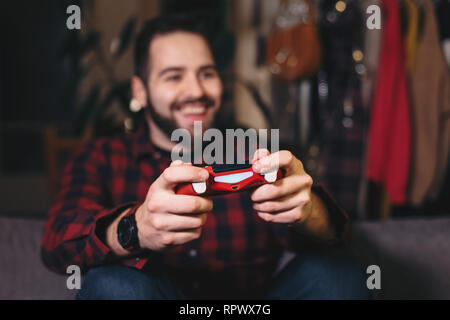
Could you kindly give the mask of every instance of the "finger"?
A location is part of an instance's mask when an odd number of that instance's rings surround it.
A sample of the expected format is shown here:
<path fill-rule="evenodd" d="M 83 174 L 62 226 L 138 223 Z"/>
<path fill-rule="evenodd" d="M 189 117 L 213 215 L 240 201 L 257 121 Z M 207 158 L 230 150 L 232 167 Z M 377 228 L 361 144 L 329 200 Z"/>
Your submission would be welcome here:
<path fill-rule="evenodd" d="M 296 208 L 280 213 L 276 214 L 272 214 L 263 212 L 257 212 L 258 216 L 262 219 L 268 222 L 277 223 L 294 223 L 300 220 L 301 212 L 298 208 Z"/>
<path fill-rule="evenodd" d="M 266 156 L 269 156 L 270 154 L 270 153 L 268 149 L 257 149 L 254 154 L 252 159 L 252 163 Z"/>
<path fill-rule="evenodd" d="M 250 194 L 251 200 L 254 202 L 260 202 L 278 199 L 289 195 L 293 193 L 297 193 L 303 190 L 309 190 L 313 183 L 311 176 L 305 174 L 303 175 L 294 175 L 288 176 L 276 181 L 271 184 L 265 184 L 254 189 Z"/>
<path fill-rule="evenodd" d="M 197 214 L 204 213 L 212 211 L 213 207 L 213 201 L 210 199 L 205 197 L 186 195 L 171 195 L 168 199 L 168 203 L 170 203 L 170 207 L 168 208 L 168 212 L 176 214 Z"/>
<path fill-rule="evenodd" d="M 264 173 L 277 170 L 282 167 L 286 172 L 289 173 L 298 166 L 300 165 L 300 168 L 303 169 L 303 167 L 301 163 L 291 152 L 286 150 L 281 151 L 277 152 L 264 157 L 258 160 L 253 163 L 253 171 L 260 173 Z"/>
<path fill-rule="evenodd" d="M 202 228 L 199 228 L 187 231 L 183 231 L 177 232 L 179 231 L 165 233 L 161 236 L 161 240 L 164 245 L 166 246 L 170 246 L 181 245 L 190 241 L 200 238 L 202 232 Z"/>
<path fill-rule="evenodd" d="M 177 160 L 173 161 L 170 165 L 170 167 L 174 166 L 189 165 L 193 165 L 190 162 L 186 163 L 181 160 Z"/>
<path fill-rule="evenodd" d="M 206 223 L 207 219 L 207 214 L 194 215 L 188 216 L 172 214 L 156 214 L 151 216 L 151 223 L 153 228 L 159 231 L 190 231 L 194 229 L 200 228 Z"/>
<path fill-rule="evenodd" d="M 213 201 L 210 199 L 198 196 L 184 195 L 168 194 L 166 193 L 161 195 L 161 193 L 154 199 L 150 199 L 148 203 L 147 208 L 150 212 L 154 213 L 158 213 L 167 212 L 175 214 L 197 214 L 204 213 L 212 211 L 213 207 Z"/>
<path fill-rule="evenodd" d="M 288 211 L 297 207 L 301 208 L 306 205 L 311 201 L 309 192 L 306 190 L 299 193 L 294 193 L 276 200 L 262 202 L 253 204 L 253 209 L 259 212 L 272 213 L 272 214 L 277 213 Z"/>
<path fill-rule="evenodd" d="M 174 165 L 166 168 L 160 176 L 157 181 L 159 186 L 165 189 L 172 189 L 176 185 L 181 183 L 192 182 L 199 182 L 206 181 L 209 176 L 208 170 L 190 165 Z"/>

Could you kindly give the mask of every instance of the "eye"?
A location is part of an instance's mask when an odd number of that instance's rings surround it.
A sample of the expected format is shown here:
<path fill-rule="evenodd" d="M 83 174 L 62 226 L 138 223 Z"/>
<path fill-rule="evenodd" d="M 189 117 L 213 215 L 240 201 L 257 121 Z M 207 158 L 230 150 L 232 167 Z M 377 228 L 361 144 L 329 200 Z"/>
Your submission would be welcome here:
<path fill-rule="evenodd" d="M 177 82 L 177 81 L 181 80 L 181 75 L 171 75 L 167 77 L 166 80 L 167 81 L 173 82 Z"/>
<path fill-rule="evenodd" d="M 200 78 L 206 79 L 209 78 L 213 78 L 217 77 L 217 73 L 214 71 L 204 71 L 200 73 Z"/>

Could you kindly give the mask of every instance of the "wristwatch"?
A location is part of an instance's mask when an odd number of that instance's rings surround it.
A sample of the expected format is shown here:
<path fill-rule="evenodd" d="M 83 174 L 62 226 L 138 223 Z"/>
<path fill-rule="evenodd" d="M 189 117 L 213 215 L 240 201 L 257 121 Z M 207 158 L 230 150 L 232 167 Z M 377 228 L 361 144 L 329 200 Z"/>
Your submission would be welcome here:
<path fill-rule="evenodd" d="M 138 236 L 138 230 L 136 222 L 135 216 L 138 206 L 130 210 L 125 216 L 121 218 L 118 225 L 117 232 L 118 241 L 123 248 L 129 251 L 135 251 L 140 249 L 139 241 Z"/>

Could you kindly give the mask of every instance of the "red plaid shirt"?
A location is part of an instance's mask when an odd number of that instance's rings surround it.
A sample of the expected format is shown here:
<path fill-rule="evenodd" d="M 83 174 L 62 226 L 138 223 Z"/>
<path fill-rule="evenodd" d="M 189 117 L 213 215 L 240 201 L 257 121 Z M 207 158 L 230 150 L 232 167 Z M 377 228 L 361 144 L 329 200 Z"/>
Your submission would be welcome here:
<path fill-rule="evenodd" d="M 171 162 L 170 153 L 158 149 L 150 142 L 147 125 L 143 125 L 136 133 L 113 138 L 103 138 L 89 144 L 80 150 L 66 167 L 64 171 L 59 193 L 50 211 L 42 243 L 42 259 L 47 267 L 57 272 L 65 273 L 67 266 L 74 264 L 80 266 L 83 272 L 92 267 L 109 264 L 121 264 L 146 271 L 155 265 L 161 265 L 180 282 L 182 286 L 189 287 L 192 283 L 197 288 L 203 282 L 204 286 L 239 289 L 241 293 L 267 284 L 276 267 L 280 254 L 287 248 L 295 250 L 306 241 L 285 225 L 266 222 L 258 217 L 252 208 L 252 203 L 247 192 L 226 195 L 213 198 L 214 207 L 203 228 L 202 235 L 199 239 L 160 253 L 149 252 L 121 260 L 113 259 L 112 251 L 105 243 L 105 232 L 108 225 L 127 208 L 137 206 L 144 201 L 149 187 Z M 348 220 L 347 215 L 339 209 L 320 187 L 313 187 L 327 205 L 331 221 L 334 223 L 340 235 L 344 234 Z"/>

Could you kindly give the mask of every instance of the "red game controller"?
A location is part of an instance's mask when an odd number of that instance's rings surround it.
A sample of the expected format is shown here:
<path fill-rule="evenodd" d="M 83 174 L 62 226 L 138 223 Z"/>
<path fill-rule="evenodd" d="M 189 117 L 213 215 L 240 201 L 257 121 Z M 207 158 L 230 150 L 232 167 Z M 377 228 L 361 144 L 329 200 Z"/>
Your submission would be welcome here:
<path fill-rule="evenodd" d="M 207 181 L 182 184 L 175 189 L 176 194 L 209 196 L 225 194 L 232 192 L 237 192 L 245 190 L 265 184 L 274 182 L 282 177 L 281 170 L 274 171 L 263 174 L 255 173 L 252 169 L 252 164 L 247 164 L 227 165 L 214 165 L 202 167 L 209 172 L 209 177 Z"/>

